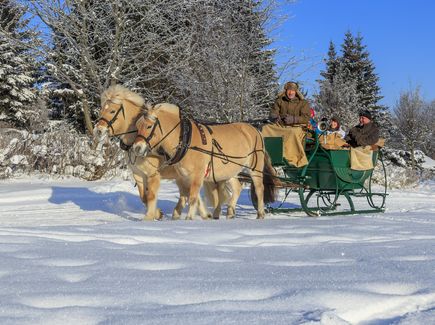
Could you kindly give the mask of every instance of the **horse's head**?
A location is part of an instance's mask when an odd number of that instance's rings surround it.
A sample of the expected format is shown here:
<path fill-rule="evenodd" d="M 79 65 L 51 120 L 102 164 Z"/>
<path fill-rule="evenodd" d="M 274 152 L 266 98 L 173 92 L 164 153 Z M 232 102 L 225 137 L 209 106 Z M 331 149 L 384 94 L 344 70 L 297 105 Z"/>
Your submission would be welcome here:
<path fill-rule="evenodd" d="M 125 134 L 134 131 L 136 121 L 142 112 L 144 105 L 144 101 L 142 97 L 119 85 L 108 88 L 101 96 L 101 107 L 98 121 L 94 128 L 94 137 L 98 140 L 100 140 L 107 136 L 115 136 Z"/>
<path fill-rule="evenodd" d="M 150 113 L 142 116 L 136 123 L 136 127 L 138 131 L 137 136 L 134 142 L 133 146 L 133 150 L 137 156 L 146 156 L 158 143 L 163 136 L 163 132 L 160 124 L 160 120 L 156 116 Z"/>
<path fill-rule="evenodd" d="M 179 110 L 177 106 L 170 104 L 165 103 L 157 105 L 148 111 L 148 113 L 139 118 L 136 123 L 137 132 L 137 136 L 134 142 L 133 150 L 137 156 L 146 156 L 148 152 L 158 149 L 158 146 L 163 143 L 164 140 L 171 141 L 173 132 L 179 124 Z M 164 125 L 165 132 L 162 127 Z M 177 137 L 175 141 L 179 141 Z"/>

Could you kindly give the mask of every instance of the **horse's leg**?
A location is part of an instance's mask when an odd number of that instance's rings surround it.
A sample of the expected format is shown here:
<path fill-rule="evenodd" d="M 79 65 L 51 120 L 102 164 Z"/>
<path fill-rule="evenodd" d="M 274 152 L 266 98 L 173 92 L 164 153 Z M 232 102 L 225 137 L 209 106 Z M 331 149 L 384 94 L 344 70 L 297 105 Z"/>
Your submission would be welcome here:
<path fill-rule="evenodd" d="M 235 207 L 240 196 L 240 194 L 242 190 L 242 185 L 239 180 L 238 180 L 235 176 L 228 181 L 229 185 L 230 187 L 231 185 L 232 193 L 231 198 L 229 199 L 227 211 L 227 219 L 231 219 L 235 217 Z"/>
<path fill-rule="evenodd" d="M 156 174 L 150 177 L 149 176 L 147 180 L 146 193 L 146 198 L 148 205 L 147 214 L 146 214 L 144 219 L 147 220 L 161 219 L 162 215 L 161 211 L 157 208 L 157 196 L 160 185 L 160 175 L 161 174 L 157 173 Z"/>
<path fill-rule="evenodd" d="M 251 178 L 254 185 L 256 195 L 257 195 L 258 202 L 257 213 L 257 219 L 264 219 L 265 214 L 264 207 L 264 193 L 263 176 L 261 172 L 253 171 L 251 173 Z"/>
<path fill-rule="evenodd" d="M 196 214 L 197 210 L 198 203 L 198 199 L 203 179 L 202 177 L 192 175 L 193 179 L 190 184 L 189 195 L 189 208 L 186 220 L 193 220 Z"/>
<path fill-rule="evenodd" d="M 212 216 L 211 214 L 204 203 L 204 202 L 201 197 L 202 196 L 198 194 L 198 211 L 200 215 L 203 220 L 208 220 L 212 218 Z"/>
<path fill-rule="evenodd" d="M 172 217 L 173 220 L 179 220 L 181 216 L 183 210 L 186 204 L 188 195 L 188 192 L 185 186 L 181 180 L 177 179 L 176 178 L 176 183 L 179 189 L 180 196 L 178 201 L 174 209 Z"/>
<path fill-rule="evenodd" d="M 228 186 L 227 181 L 221 181 L 216 184 L 217 185 L 217 189 L 218 201 L 215 208 L 214 213 L 213 215 L 214 219 L 219 219 L 223 205 L 229 201 L 230 197 L 229 189 L 226 187 Z"/>
<path fill-rule="evenodd" d="M 219 196 L 218 192 L 219 190 L 217 185 L 213 182 L 204 182 L 203 185 L 204 193 L 209 205 L 213 206 L 213 219 L 219 219 L 219 216 L 221 211 L 221 207 L 219 203 Z"/>
<path fill-rule="evenodd" d="M 146 196 L 146 190 L 147 180 L 145 176 L 141 173 L 138 173 L 133 171 L 133 177 L 136 183 L 141 201 L 144 203 L 145 207 L 148 207 L 148 204 Z"/>

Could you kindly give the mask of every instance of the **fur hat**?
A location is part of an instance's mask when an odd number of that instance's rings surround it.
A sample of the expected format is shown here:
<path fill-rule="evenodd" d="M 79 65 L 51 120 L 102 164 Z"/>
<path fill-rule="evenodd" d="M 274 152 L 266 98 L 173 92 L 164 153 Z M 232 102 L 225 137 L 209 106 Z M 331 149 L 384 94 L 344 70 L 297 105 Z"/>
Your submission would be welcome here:
<path fill-rule="evenodd" d="M 372 114 L 371 112 L 367 110 L 364 110 L 359 113 L 360 118 L 362 116 L 368 118 L 370 120 L 372 120 Z"/>
<path fill-rule="evenodd" d="M 287 90 L 292 90 L 296 91 L 296 96 L 300 98 L 299 99 L 303 100 L 305 99 L 303 95 L 300 91 L 299 89 L 299 85 L 295 82 L 287 82 L 284 86 L 284 91 L 281 93 L 284 95 L 286 94 Z"/>
<path fill-rule="evenodd" d="M 291 90 L 298 91 L 299 89 L 299 87 L 297 83 L 293 82 L 287 82 L 284 86 L 284 88 L 286 91 L 290 89 Z"/>

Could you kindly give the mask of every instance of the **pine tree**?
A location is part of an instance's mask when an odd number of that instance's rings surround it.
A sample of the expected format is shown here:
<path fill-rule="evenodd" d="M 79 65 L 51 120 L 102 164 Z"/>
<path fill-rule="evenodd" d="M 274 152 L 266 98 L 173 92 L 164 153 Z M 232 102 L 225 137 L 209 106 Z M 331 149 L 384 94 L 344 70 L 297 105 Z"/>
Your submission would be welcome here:
<path fill-rule="evenodd" d="M 29 19 L 25 18 L 26 9 L 14 0 L 2 0 L 0 3 L 0 121 L 4 121 L 18 127 L 24 127 L 28 126 L 30 117 L 38 113 L 34 111 L 32 104 L 36 99 L 35 90 L 33 86 L 36 77 L 37 65 L 34 57 L 25 45 L 31 42 L 35 42 L 36 34 L 29 26 Z"/>
<path fill-rule="evenodd" d="M 326 80 L 330 83 L 333 83 L 334 76 L 337 74 L 338 64 L 337 54 L 336 52 L 334 43 L 331 40 L 330 43 L 328 51 L 328 58 L 325 62 L 326 66 L 326 70 L 321 72 L 320 75 Z"/>
<path fill-rule="evenodd" d="M 362 110 L 367 110 L 371 111 L 377 124 L 381 127 L 382 135 L 388 139 L 392 126 L 391 115 L 387 107 L 380 105 L 379 102 L 383 97 L 380 95 L 379 78 L 375 71 L 375 67 L 363 42 L 363 38 L 359 33 L 355 38 L 349 30 L 345 35 L 341 50 L 342 55 L 337 57 L 334 45 L 330 43 L 328 54 L 328 60 L 326 60 L 326 70 L 321 72 L 323 79 L 318 81 L 320 85 L 320 90 L 319 95 L 315 96 L 316 100 L 316 106 L 319 110 L 329 114 L 335 110 L 345 115 L 338 117 L 344 120 L 346 124 L 353 119 L 355 125 L 358 112 Z M 334 105 L 343 105 L 338 103 L 348 103 L 345 111 L 342 107 L 332 107 L 325 96 L 329 92 L 329 97 L 339 98 L 334 102 Z M 333 96 L 330 92 L 334 92 Z"/>
<path fill-rule="evenodd" d="M 368 51 L 366 50 L 366 46 L 362 44 L 363 38 L 359 33 L 355 38 L 349 30 L 345 35 L 344 42 L 342 46 L 342 56 L 340 59 L 340 65 L 341 65 L 346 79 L 350 81 L 356 81 L 357 86 L 359 107 L 361 109 L 370 110 L 377 118 L 377 111 L 385 109 L 377 103 L 383 98 L 380 94 L 380 87 L 378 86 L 379 78 L 375 72 L 374 63 L 370 60 Z"/>

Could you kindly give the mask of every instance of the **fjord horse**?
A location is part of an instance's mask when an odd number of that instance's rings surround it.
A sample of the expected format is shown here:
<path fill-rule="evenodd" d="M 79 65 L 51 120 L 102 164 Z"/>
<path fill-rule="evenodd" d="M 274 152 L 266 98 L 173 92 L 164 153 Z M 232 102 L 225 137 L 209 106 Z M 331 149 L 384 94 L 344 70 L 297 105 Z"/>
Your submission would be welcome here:
<path fill-rule="evenodd" d="M 101 96 L 101 104 L 100 117 L 94 128 L 94 136 L 96 140 L 100 141 L 107 136 L 112 137 L 119 137 L 121 146 L 126 152 L 126 159 L 129 167 L 137 184 L 140 197 L 142 201 L 147 207 L 147 212 L 144 218 L 146 220 L 151 220 L 160 219 L 160 212 L 157 208 L 157 197 L 161 178 L 175 180 L 180 190 L 180 197 L 173 213 L 173 219 L 179 219 L 186 202 L 188 195 L 188 188 L 183 187 L 183 183 L 179 181 L 179 176 L 174 166 L 168 166 L 164 165 L 164 159 L 157 155 L 149 155 L 146 157 L 138 157 L 130 148 L 137 135 L 136 123 L 140 116 L 146 113 L 148 107 L 141 96 L 119 85 L 109 87 Z M 209 213 L 202 202 L 201 198 L 199 198 L 199 211 L 202 218 L 206 219 L 210 217 Z M 210 193 L 211 196 L 218 196 L 223 194 Z"/>
<path fill-rule="evenodd" d="M 189 208 L 187 218 L 192 219 L 196 212 L 200 190 L 204 181 L 217 183 L 229 180 L 236 177 L 241 171 L 247 172 L 251 177 L 258 200 L 257 218 L 264 219 L 264 198 L 270 203 L 274 198 L 274 180 L 275 172 L 265 151 L 263 138 L 258 130 L 246 123 L 238 123 L 207 126 L 199 124 L 181 116 L 181 112 L 177 106 L 169 104 L 159 104 L 149 110 L 147 115 L 142 116 L 137 122 L 138 135 L 133 145 L 133 151 L 140 156 L 146 156 L 150 154 L 160 154 L 166 161 L 174 166 L 182 181 L 189 190 Z"/>

